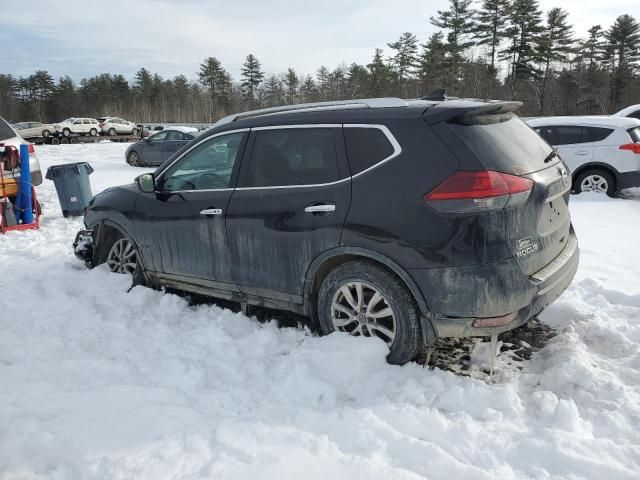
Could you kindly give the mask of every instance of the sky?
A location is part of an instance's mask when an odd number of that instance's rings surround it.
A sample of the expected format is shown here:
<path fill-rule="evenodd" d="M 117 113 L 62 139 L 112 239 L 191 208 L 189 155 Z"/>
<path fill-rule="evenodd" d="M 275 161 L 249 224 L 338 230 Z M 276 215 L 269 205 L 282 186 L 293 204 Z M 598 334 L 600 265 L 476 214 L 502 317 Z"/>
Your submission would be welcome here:
<path fill-rule="evenodd" d="M 0 15 L 0 72 L 26 76 L 38 69 L 48 70 L 55 78 L 69 74 L 75 81 L 100 73 L 119 73 L 130 79 L 141 66 L 168 79 L 180 74 L 194 80 L 202 60 L 209 56 L 217 57 L 235 79 L 239 78 L 242 63 L 249 52 L 255 54 L 267 73 L 281 73 L 292 67 L 300 74 L 314 73 L 321 64 L 333 69 L 342 63 L 368 63 L 376 46 L 389 52 L 386 44 L 394 41 L 405 31 L 413 32 L 422 42 L 437 29 L 429 24 L 429 17 L 447 6 L 447 0 L 318 0 L 312 1 L 278 0 L 112 0 L 101 2 L 66 0 L 56 9 L 50 1 L 16 0 L 0 0 L 0 11 L 13 13 Z M 605 29 L 621 14 L 628 13 L 640 18 L 640 3 L 636 0 L 540 0 L 543 11 L 559 5 L 569 11 L 569 18 L 579 37 L 591 26 L 600 23 Z"/>

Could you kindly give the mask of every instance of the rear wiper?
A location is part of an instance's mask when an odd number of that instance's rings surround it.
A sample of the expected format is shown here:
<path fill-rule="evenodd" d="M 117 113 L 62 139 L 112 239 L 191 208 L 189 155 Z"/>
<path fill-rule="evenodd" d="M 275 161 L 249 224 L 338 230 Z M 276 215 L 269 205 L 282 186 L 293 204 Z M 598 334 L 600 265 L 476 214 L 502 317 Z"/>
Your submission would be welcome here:
<path fill-rule="evenodd" d="M 550 162 L 553 158 L 558 157 L 559 157 L 557 152 L 554 150 L 552 150 L 546 157 L 544 160 L 544 163 L 546 163 Z"/>

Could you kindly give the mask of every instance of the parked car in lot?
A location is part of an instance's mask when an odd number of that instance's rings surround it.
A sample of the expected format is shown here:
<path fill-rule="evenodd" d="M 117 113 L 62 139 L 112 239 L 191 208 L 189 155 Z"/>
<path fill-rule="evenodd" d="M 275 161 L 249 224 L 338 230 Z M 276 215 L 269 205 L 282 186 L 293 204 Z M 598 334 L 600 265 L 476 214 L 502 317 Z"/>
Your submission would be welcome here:
<path fill-rule="evenodd" d="M 139 131 L 137 125 L 133 122 L 128 121 L 118 117 L 102 117 L 97 119 L 102 133 L 110 135 L 122 134 L 137 135 L 138 131 Z"/>
<path fill-rule="evenodd" d="M 159 166 L 181 148 L 195 138 L 194 135 L 177 130 L 167 129 L 147 137 L 142 140 L 131 145 L 125 152 L 125 158 L 128 163 L 133 166 Z"/>
<path fill-rule="evenodd" d="M 100 127 L 97 119 L 91 118 L 79 118 L 71 117 L 58 124 L 53 125 L 56 131 L 66 137 L 70 136 L 72 134 L 78 134 L 96 136 L 100 133 Z"/>
<path fill-rule="evenodd" d="M 53 124 L 47 124 L 39 122 L 21 122 L 16 129 L 16 130 L 23 138 L 50 137 L 55 130 Z"/>
<path fill-rule="evenodd" d="M 520 102 L 504 102 L 403 100 L 390 98 L 299 105 L 244 113 L 225 118 L 153 172 L 137 177 L 135 184 L 112 188 L 92 198 L 84 220 L 87 228 L 77 234 L 73 251 L 91 267 L 105 262 L 112 271 L 132 274 L 135 283 L 165 286 L 240 302 L 294 311 L 316 318 L 324 334 L 339 330 L 356 336 L 375 337 L 388 345 L 390 363 L 406 363 L 439 337 L 486 336 L 514 329 L 541 312 L 565 290 L 577 270 L 579 251 L 568 208 L 570 182 L 566 168 L 550 146 L 513 114 Z"/>
<path fill-rule="evenodd" d="M 576 193 L 591 191 L 605 193 L 614 197 L 619 190 L 640 185 L 640 120 L 626 117 L 586 116 L 575 116 L 573 117 L 549 117 L 528 119 L 527 123 L 551 145 L 555 148 L 572 173 L 572 190 Z"/>
<path fill-rule="evenodd" d="M 36 186 L 42 184 L 42 174 L 39 159 L 35 151 L 33 144 L 29 143 L 7 123 L 4 119 L 0 117 L 0 145 L 10 145 L 19 149 L 21 144 L 28 144 L 30 153 L 29 158 L 29 164 L 31 172 L 31 183 Z M 3 170 L 3 175 L 5 179 L 18 179 L 20 176 L 20 168 L 12 170 Z"/>
<path fill-rule="evenodd" d="M 611 115 L 613 116 L 618 117 L 627 117 L 631 118 L 640 119 L 640 104 L 635 104 L 637 105 L 632 105 L 621 110 Z"/>

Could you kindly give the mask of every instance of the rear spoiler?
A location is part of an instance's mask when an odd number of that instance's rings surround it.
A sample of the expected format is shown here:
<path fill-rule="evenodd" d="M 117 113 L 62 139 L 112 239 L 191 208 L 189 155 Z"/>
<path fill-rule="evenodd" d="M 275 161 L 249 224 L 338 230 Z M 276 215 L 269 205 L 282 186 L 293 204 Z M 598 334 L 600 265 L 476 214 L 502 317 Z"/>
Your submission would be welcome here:
<path fill-rule="evenodd" d="M 454 122 L 479 116 L 487 115 L 502 114 L 515 111 L 523 105 L 520 101 L 505 101 L 473 102 L 462 102 L 448 101 L 434 106 L 428 107 L 423 114 L 424 121 L 430 125 L 444 121 Z"/>

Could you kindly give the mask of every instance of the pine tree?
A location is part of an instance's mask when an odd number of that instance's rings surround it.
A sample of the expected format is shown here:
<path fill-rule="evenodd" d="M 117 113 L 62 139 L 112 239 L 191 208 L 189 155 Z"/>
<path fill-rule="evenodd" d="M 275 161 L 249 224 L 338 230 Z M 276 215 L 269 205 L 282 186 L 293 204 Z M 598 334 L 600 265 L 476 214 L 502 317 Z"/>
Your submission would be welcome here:
<path fill-rule="evenodd" d="M 284 83 L 285 83 L 287 102 L 288 104 L 292 104 L 296 103 L 297 94 L 298 94 L 299 79 L 294 69 L 293 68 L 289 68 L 285 77 Z"/>
<path fill-rule="evenodd" d="M 488 45 L 489 49 L 490 66 L 489 67 L 491 75 L 495 75 L 497 71 L 495 66 L 497 58 L 496 57 L 500 43 L 505 37 L 505 30 L 508 20 L 508 15 L 511 4 L 509 0 L 484 0 L 475 17 L 475 26 L 473 29 L 474 38 L 476 41 L 476 45 Z"/>
<path fill-rule="evenodd" d="M 285 98 L 285 91 L 284 91 L 281 79 L 276 75 L 272 74 L 267 77 L 262 86 L 262 102 L 265 107 L 273 107 L 283 105 Z"/>
<path fill-rule="evenodd" d="M 517 95 L 518 84 L 520 80 L 530 80 L 537 77 L 539 73 L 535 66 L 536 56 L 535 46 L 537 38 L 542 31 L 541 18 L 542 13 L 539 8 L 538 0 L 514 0 L 509 18 L 510 26 L 507 31 L 510 41 L 510 46 L 501 52 L 501 58 L 511 61 L 509 78 L 512 88 L 512 97 Z"/>
<path fill-rule="evenodd" d="M 430 21 L 433 25 L 448 31 L 447 36 L 447 46 L 449 66 L 448 71 L 450 90 L 454 91 L 457 85 L 459 76 L 460 64 L 464 61 L 463 52 L 474 44 L 468 38 L 473 31 L 474 27 L 471 17 L 475 14 L 471 7 L 471 0 L 449 0 L 449 10 L 438 10 L 436 16 L 430 17 Z"/>
<path fill-rule="evenodd" d="M 607 43 L 605 50 L 605 60 L 608 60 L 611 76 L 610 108 L 614 110 L 626 103 L 630 103 L 630 98 L 625 101 L 622 97 L 623 91 L 628 88 L 630 82 L 634 71 L 640 58 L 640 24 L 631 16 L 626 14 L 618 17 L 612 26 L 608 29 L 604 35 Z"/>
<path fill-rule="evenodd" d="M 302 82 L 300 89 L 300 95 L 304 103 L 314 102 L 318 100 L 318 94 L 317 89 L 315 83 L 313 79 L 310 75 L 307 75 Z"/>
<path fill-rule="evenodd" d="M 387 95 L 389 91 L 392 73 L 390 68 L 383 60 L 383 49 L 375 49 L 373 59 L 367 66 L 369 74 L 369 79 L 368 92 L 367 96 L 372 97 L 381 97 Z"/>
<path fill-rule="evenodd" d="M 327 100 L 329 92 L 329 70 L 323 65 L 317 70 L 316 75 L 317 82 L 316 84 L 319 97 L 322 100 Z"/>
<path fill-rule="evenodd" d="M 539 113 L 543 114 L 545 110 L 545 104 L 549 79 L 552 73 L 551 68 L 552 62 L 563 62 L 567 60 L 567 56 L 573 49 L 572 27 L 567 23 L 568 12 L 559 7 L 555 7 L 548 11 L 546 24 L 537 40 L 537 55 L 542 67 L 542 83 L 539 98 Z"/>
<path fill-rule="evenodd" d="M 369 81 L 369 74 L 366 67 L 353 62 L 347 69 L 346 78 L 346 84 L 349 98 L 362 98 L 366 93 L 366 88 Z"/>
<path fill-rule="evenodd" d="M 397 83 L 406 95 L 406 81 L 415 75 L 415 69 L 417 62 L 418 41 L 415 35 L 409 32 L 404 32 L 396 42 L 387 44 L 395 53 L 389 60 L 393 72 Z"/>
<path fill-rule="evenodd" d="M 262 81 L 264 77 L 264 73 L 262 72 L 260 63 L 256 57 L 252 54 L 248 54 L 246 58 L 241 71 L 241 85 L 243 89 L 243 93 L 248 100 L 249 106 L 250 108 L 254 108 L 255 102 L 255 92 Z"/>
<path fill-rule="evenodd" d="M 446 57 L 447 53 L 447 48 L 444 42 L 444 36 L 442 32 L 436 32 L 431 35 L 426 44 L 422 44 L 422 50 L 418 58 L 419 68 L 419 75 L 423 94 L 427 94 L 437 88 L 444 88 L 446 79 L 445 70 L 447 61 Z"/>

